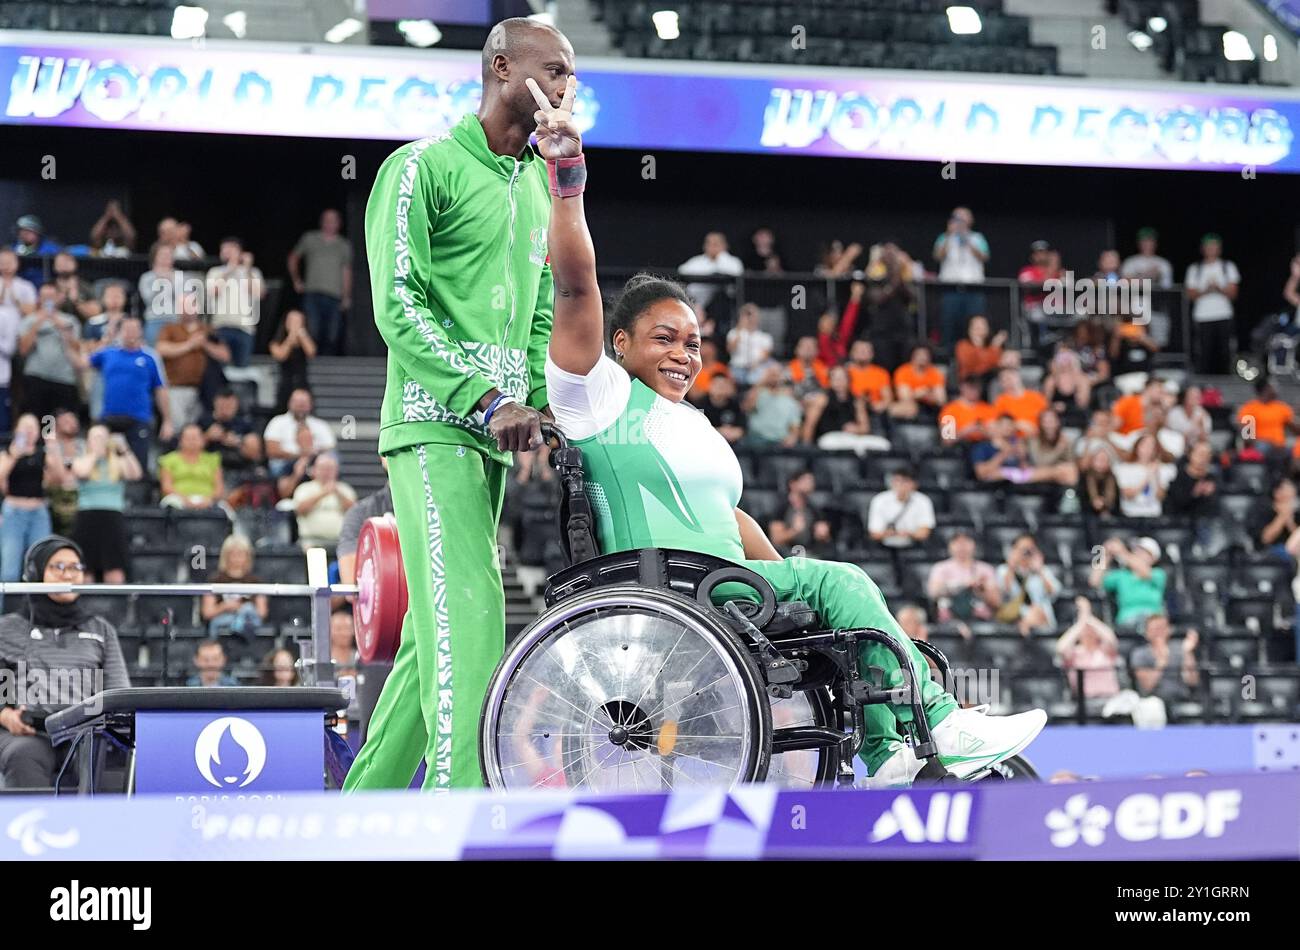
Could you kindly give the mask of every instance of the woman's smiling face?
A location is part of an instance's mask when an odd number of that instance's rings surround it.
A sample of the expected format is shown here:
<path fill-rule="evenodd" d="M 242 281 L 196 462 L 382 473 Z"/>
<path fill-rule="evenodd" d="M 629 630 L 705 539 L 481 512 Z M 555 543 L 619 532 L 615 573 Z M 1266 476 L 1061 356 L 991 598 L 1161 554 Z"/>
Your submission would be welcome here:
<path fill-rule="evenodd" d="M 631 375 L 668 400 L 678 402 L 684 399 L 701 368 L 701 339 L 698 321 L 694 312 L 680 300 L 666 298 L 654 302 L 638 316 L 630 333 L 620 329 L 614 333 L 613 342 L 616 353 L 622 353 L 621 363 Z"/>

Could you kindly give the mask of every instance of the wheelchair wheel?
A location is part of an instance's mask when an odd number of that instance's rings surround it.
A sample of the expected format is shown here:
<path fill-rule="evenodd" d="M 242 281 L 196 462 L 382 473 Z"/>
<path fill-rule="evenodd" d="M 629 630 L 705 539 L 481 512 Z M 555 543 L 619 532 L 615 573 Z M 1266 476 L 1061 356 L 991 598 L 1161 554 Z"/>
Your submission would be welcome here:
<path fill-rule="evenodd" d="M 836 778 L 838 757 L 834 749 L 823 748 L 772 754 L 765 783 L 794 788 L 809 788 L 832 784 Z M 825 688 L 794 692 L 789 699 L 771 699 L 773 730 L 805 726 L 830 727 L 839 726 L 830 695 Z"/>
<path fill-rule="evenodd" d="M 597 588 L 558 603 L 520 635 L 497 668 L 486 696 L 480 734 L 481 760 L 486 784 L 497 791 L 556 786 L 602 792 L 647 792 L 682 787 L 732 785 L 764 779 L 771 750 L 771 711 L 761 675 L 744 644 L 708 609 L 674 593 L 635 587 Z"/>
<path fill-rule="evenodd" d="M 1008 758 L 994 765 L 990 771 L 977 780 L 980 782 L 1017 781 L 1015 780 L 1041 782 L 1041 778 L 1029 760 L 1020 755 L 1016 755 Z"/>

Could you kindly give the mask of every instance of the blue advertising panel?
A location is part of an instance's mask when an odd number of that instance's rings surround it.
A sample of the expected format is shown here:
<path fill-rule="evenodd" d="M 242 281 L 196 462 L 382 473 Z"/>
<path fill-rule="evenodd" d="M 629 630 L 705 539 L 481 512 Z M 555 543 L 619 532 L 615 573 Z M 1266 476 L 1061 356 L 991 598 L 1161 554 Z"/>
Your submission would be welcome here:
<path fill-rule="evenodd" d="M 323 787 L 324 746 L 322 714 L 318 711 L 240 711 L 236 714 L 225 712 L 140 711 L 136 717 L 136 753 L 135 786 L 139 794 L 167 793 L 235 798 L 275 792 L 318 791 Z"/>
<path fill-rule="evenodd" d="M 1300 94 L 1293 89 L 1136 82 L 1120 85 L 1057 77 L 1045 78 L 585 58 L 577 64 L 581 85 L 574 117 L 590 146 L 1020 164 L 1300 172 L 1294 133 L 1300 121 Z M 443 133 L 481 100 L 480 57 L 473 52 L 324 47 L 210 41 L 200 45 L 166 39 L 0 33 L 0 123 L 78 127 L 407 141 Z"/>

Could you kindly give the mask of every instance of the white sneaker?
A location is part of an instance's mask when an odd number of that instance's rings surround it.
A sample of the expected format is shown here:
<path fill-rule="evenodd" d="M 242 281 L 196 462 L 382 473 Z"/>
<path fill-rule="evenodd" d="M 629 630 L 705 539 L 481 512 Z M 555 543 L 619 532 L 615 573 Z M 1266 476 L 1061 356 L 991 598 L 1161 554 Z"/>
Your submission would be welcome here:
<path fill-rule="evenodd" d="M 906 788 L 911 786 L 913 779 L 922 766 L 911 747 L 903 743 L 898 743 L 893 755 L 882 764 L 875 774 L 862 781 L 858 787 L 870 789 Z"/>
<path fill-rule="evenodd" d="M 988 716 L 988 704 L 976 707 L 956 709 L 932 730 L 940 761 L 949 772 L 964 780 L 986 770 L 998 762 L 1017 754 L 1030 744 L 1046 724 L 1047 718 L 1045 711 L 1037 709 L 1011 716 Z"/>

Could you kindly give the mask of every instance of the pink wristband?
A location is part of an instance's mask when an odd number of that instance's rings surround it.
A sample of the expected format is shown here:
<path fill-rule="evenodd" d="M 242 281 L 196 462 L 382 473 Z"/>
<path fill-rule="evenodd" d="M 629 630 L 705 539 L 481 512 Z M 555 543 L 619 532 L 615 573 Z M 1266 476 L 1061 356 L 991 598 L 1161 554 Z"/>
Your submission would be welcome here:
<path fill-rule="evenodd" d="M 585 189 L 586 177 L 585 156 L 579 155 L 575 157 L 546 161 L 551 195 L 559 197 L 574 197 L 582 194 Z"/>

